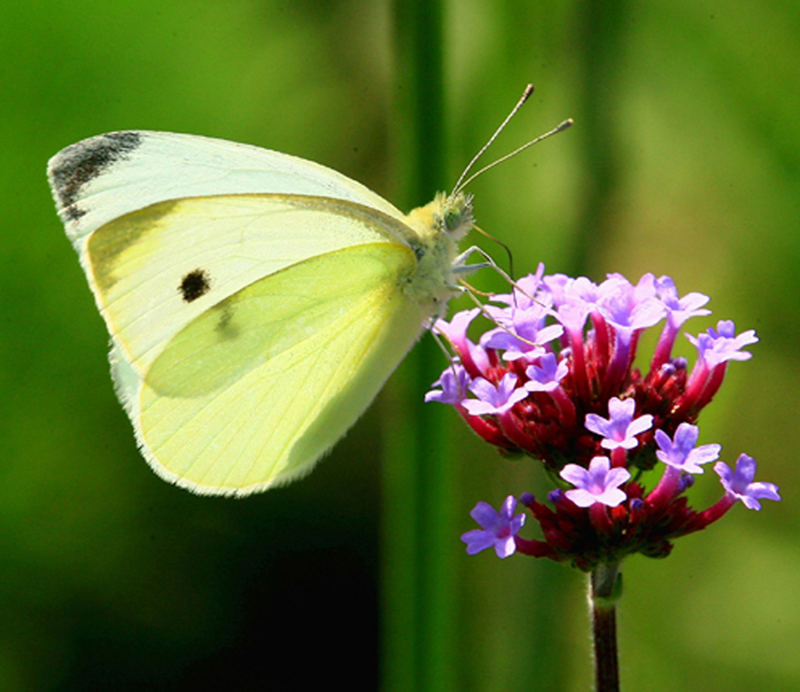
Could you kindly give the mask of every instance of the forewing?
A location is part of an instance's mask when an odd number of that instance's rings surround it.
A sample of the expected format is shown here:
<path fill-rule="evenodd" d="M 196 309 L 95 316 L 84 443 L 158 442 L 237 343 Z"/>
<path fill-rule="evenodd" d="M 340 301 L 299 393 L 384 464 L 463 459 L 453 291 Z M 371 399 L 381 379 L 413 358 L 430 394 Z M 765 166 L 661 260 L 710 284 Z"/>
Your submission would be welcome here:
<path fill-rule="evenodd" d="M 194 319 L 257 280 L 315 256 L 358 245 L 376 243 L 396 244 L 403 231 L 400 222 L 373 209 L 336 199 L 288 195 L 224 195 L 167 201 L 124 215 L 97 229 L 88 239 L 82 259 L 99 308 L 122 355 L 140 373 L 144 373 L 169 340 Z"/>
<path fill-rule="evenodd" d="M 407 299 L 402 289 L 417 266 L 413 253 L 404 245 L 380 243 L 346 248 L 294 265 L 244 288 L 192 322 L 168 344 L 142 380 L 122 360 L 114 375 L 131 417 L 144 455 L 160 476 L 196 492 L 215 494 L 245 494 L 265 489 L 308 472 L 316 460 L 355 422 L 418 336 L 425 316 L 419 305 Z"/>
<path fill-rule="evenodd" d="M 316 163 L 278 152 L 223 140 L 191 135 L 149 131 L 119 131 L 88 138 L 66 148 L 51 158 L 48 167 L 48 176 L 58 210 L 70 238 L 78 251 L 90 233 L 113 219 L 162 201 L 197 196 L 248 193 L 271 193 L 319 196 L 363 204 L 402 221 L 403 214 L 387 201 L 364 186 L 333 170 Z"/>

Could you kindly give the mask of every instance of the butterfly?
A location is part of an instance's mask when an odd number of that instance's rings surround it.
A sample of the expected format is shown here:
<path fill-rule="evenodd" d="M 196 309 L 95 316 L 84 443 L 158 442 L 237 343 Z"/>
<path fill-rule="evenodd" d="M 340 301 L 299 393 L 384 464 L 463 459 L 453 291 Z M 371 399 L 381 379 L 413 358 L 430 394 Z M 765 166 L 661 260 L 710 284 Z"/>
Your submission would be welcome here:
<path fill-rule="evenodd" d="M 48 175 L 58 210 L 111 336 L 111 366 L 116 392 L 132 422 L 141 452 L 159 476 L 197 493 L 245 495 L 302 476 L 354 423 L 432 318 L 441 314 L 453 291 L 458 242 L 471 226 L 471 205 L 464 193 L 440 197 L 407 215 L 364 186 L 327 167 L 289 155 L 232 142 L 190 135 L 143 131 L 124 131 L 99 135 L 71 145 L 49 160 Z"/>
<path fill-rule="evenodd" d="M 432 319 L 440 316 L 457 289 L 457 274 L 471 270 L 457 246 L 472 225 L 472 200 L 461 191 L 437 195 L 432 202 L 406 214 L 358 182 L 317 163 L 258 147 L 192 135 L 147 131 L 121 131 L 98 135 L 69 146 L 49 160 L 48 176 L 59 215 L 77 253 L 111 338 L 111 370 L 116 393 L 131 421 L 141 453 L 160 477 L 199 494 L 247 495 L 302 476 L 352 426 Z"/>

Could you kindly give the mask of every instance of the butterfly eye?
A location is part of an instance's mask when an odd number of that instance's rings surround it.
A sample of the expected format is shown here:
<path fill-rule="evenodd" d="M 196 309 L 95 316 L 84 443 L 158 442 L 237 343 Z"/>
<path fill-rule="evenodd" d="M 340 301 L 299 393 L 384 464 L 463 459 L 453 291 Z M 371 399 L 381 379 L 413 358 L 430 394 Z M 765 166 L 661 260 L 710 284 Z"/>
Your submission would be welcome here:
<path fill-rule="evenodd" d="M 445 232 L 452 238 L 458 240 L 468 231 L 472 224 L 472 207 L 470 198 L 461 193 L 459 193 L 443 200 L 439 218 Z"/>
<path fill-rule="evenodd" d="M 445 228 L 449 233 L 456 229 L 460 225 L 463 215 L 460 211 L 454 210 L 448 210 L 444 215 L 443 219 Z"/>

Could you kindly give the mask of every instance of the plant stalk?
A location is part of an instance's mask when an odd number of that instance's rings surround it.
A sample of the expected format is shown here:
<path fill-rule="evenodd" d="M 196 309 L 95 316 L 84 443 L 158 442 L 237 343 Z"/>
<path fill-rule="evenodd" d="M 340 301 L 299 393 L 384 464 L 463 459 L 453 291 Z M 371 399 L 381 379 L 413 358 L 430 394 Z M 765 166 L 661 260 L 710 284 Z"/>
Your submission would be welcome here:
<path fill-rule="evenodd" d="M 619 692 L 618 657 L 616 627 L 616 603 L 621 595 L 622 579 L 618 563 L 612 564 L 601 564 L 590 575 L 590 602 L 592 618 L 595 673 L 595 688 L 597 692 Z"/>

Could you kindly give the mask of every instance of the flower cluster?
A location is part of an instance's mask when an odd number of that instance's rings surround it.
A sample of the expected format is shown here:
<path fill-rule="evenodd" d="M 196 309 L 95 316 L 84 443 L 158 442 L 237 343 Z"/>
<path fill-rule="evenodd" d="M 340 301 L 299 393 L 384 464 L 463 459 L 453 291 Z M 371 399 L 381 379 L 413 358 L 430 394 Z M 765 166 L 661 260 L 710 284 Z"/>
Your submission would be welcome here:
<path fill-rule="evenodd" d="M 438 320 L 433 328 L 449 342 L 455 355 L 425 399 L 453 405 L 471 428 L 505 455 L 526 454 L 541 460 L 558 487 L 548 494 L 549 506 L 524 493 L 519 499 L 542 528 L 543 540 L 528 540 L 518 535 L 526 515 L 515 513 L 517 500 L 508 496 L 499 513 L 485 502 L 478 503 L 471 515 L 482 526 L 461 536 L 471 554 L 493 546 L 501 558 L 516 552 L 570 562 L 587 571 L 635 552 L 662 558 L 672 550 L 672 539 L 707 527 L 740 499 L 748 509 L 760 509 L 759 499 L 780 500 L 777 485 L 753 481 L 757 463 L 747 455 L 740 455 L 733 469 L 719 459 L 720 444 L 696 445 L 700 433 L 694 422 L 722 385 L 728 362 L 752 357 L 744 348 L 758 341 L 752 329 L 736 336 L 733 322 L 725 321 L 697 336 L 686 335 L 698 352 L 691 371 L 685 358 L 671 356 L 682 323 L 692 317 L 709 315 L 707 296 L 695 292 L 679 297 L 672 279 L 647 274 L 635 285 L 616 273 L 598 285 L 584 277 L 546 276 L 542 265 L 537 272 L 516 282 L 511 293 L 492 296 L 490 304 L 455 314 L 451 321 Z M 684 492 L 711 461 L 725 493 L 711 508 L 698 512 L 688 506 Z M 640 334 L 664 321 L 661 332 L 647 371 L 633 366 Z M 481 313 L 492 325 L 475 343 L 467 335 L 468 328 Z M 661 478 L 649 491 L 640 479 L 644 472 L 660 466 Z"/>

